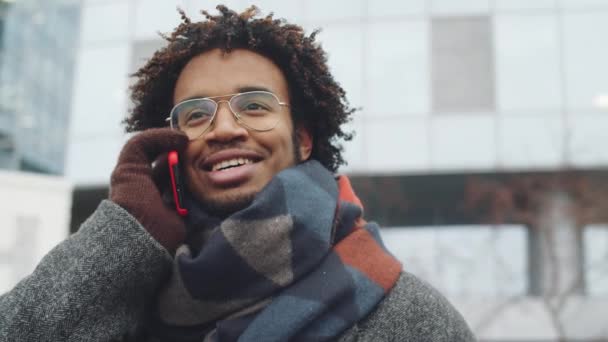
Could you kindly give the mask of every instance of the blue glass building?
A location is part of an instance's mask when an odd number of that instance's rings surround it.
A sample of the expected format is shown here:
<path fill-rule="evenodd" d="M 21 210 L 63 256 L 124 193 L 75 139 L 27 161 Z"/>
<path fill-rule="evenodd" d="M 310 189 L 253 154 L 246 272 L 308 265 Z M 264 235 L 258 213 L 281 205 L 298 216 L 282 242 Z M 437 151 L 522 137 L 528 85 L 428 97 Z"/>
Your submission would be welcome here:
<path fill-rule="evenodd" d="M 2 41 L 0 65 L 0 168 L 22 170 L 53 174 L 63 174 L 72 93 L 73 75 L 79 36 L 80 18 L 80 0 L 24 0 L 16 2 L 2 2 Z"/>

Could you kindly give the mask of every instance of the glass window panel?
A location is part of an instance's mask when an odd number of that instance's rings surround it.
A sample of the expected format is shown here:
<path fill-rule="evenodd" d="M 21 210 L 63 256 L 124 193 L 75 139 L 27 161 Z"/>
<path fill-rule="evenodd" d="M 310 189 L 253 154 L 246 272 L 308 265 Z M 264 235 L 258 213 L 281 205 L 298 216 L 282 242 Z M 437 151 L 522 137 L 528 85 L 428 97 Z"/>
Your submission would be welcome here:
<path fill-rule="evenodd" d="M 608 225 L 601 225 L 600 224 L 587 226 L 584 231 L 584 236 L 585 284 L 588 295 L 605 297 L 608 296 Z"/>
<path fill-rule="evenodd" d="M 356 19 L 361 18 L 364 14 L 364 6 L 366 2 L 365 0 L 336 0 L 332 1 L 320 0 L 307 0 L 305 3 L 305 8 L 307 21 L 314 22 L 323 21 L 325 22 L 344 19 Z"/>
<path fill-rule="evenodd" d="M 499 11 L 504 10 L 527 10 L 550 9 L 555 9 L 557 0 L 495 0 L 495 9 Z"/>
<path fill-rule="evenodd" d="M 561 108 L 562 100 L 560 70 L 560 50 L 557 32 L 558 18 L 553 15 L 500 15 L 495 18 L 495 33 L 497 86 L 496 84 L 498 107 L 501 112 L 535 109 L 556 109 Z"/>
<path fill-rule="evenodd" d="M 445 17 L 432 19 L 431 32 L 433 110 L 437 112 L 472 111 L 483 111 L 494 110 L 495 105 L 494 92 L 494 61 L 492 35 L 490 19 L 484 15 L 477 17 Z"/>
<path fill-rule="evenodd" d="M 184 2 L 180 0 L 161 1 L 153 0 L 139 0 L 135 2 L 135 18 L 129 20 L 135 20 L 135 40 L 149 40 L 158 38 L 158 32 L 168 33 L 178 26 L 181 21 L 179 13 L 177 11 L 177 6 L 184 8 Z M 193 18 L 195 13 L 186 13 Z M 207 7 L 204 9 L 212 9 Z"/>
<path fill-rule="evenodd" d="M 608 149 L 606 144 L 608 136 L 607 128 L 608 126 L 608 116 L 606 112 L 596 112 L 598 113 L 578 114 L 569 118 L 569 125 L 565 133 L 569 147 L 568 155 L 570 163 L 577 166 L 588 167 L 608 166 Z"/>
<path fill-rule="evenodd" d="M 608 45 L 604 43 L 608 35 L 608 11 L 585 12 L 575 11 L 563 13 L 564 66 L 566 75 L 566 85 L 567 105 L 572 111 L 588 108 L 592 108 L 597 97 L 608 93 Z"/>
<path fill-rule="evenodd" d="M 499 135 L 500 138 L 499 149 L 500 164 L 505 167 L 520 168 L 536 168 L 559 167 L 564 163 L 563 157 L 564 153 L 563 124 L 562 118 L 559 115 L 559 111 L 553 114 L 543 115 L 537 115 L 533 114 L 525 115 L 503 116 L 499 118 L 500 122 Z"/>
<path fill-rule="evenodd" d="M 74 98 L 72 110 L 72 133 L 76 135 L 90 135 L 99 132 L 114 132 L 120 124 L 126 112 L 127 95 L 128 55 L 128 46 L 124 44 L 109 47 L 84 49 L 81 53 L 74 88 Z"/>
<path fill-rule="evenodd" d="M 608 8 L 608 2 L 605 0 L 557 0 L 560 7 L 567 9 L 591 9 Z"/>
<path fill-rule="evenodd" d="M 83 15 L 81 27 L 81 41 L 85 44 L 107 41 L 128 40 L 129 28 L 128 22 L 129 20 L 129 2 L 111 2 L 109 3 L 100 3 L 83 7 Z"/>
<path fill-rule="evenodd" d="M 396 16 L 403 15 L 422 15 L 426 14 L 427 8 L 427 1 L 423 0 L 410 0 L 406 1 L 398 0 L 375 0 L 367 2 L 369 16 L 376 17 Z"/>
<path fill-rule="evenodd" d="M 414 118 L 400 117 L 372 120 L 366 121 L 366 160 L 368 164 L 367 169 L 374 172 L 414 171 L 425 170 L 429 169 L 429 144 L 427 122 L 426 118 Z"/>
<path fill-rule="evenodd" d="M 112 172 L 115 165 L 118 155 L 127 138 L 120 132 L 115 131 L 102 134 L 94 134 L 87 137 L 72 137 L 69 144 L 68 154 L 68 158 L 66 162 L 66 175 L 69 180 L 78 184 L 106 184 L 108 181 L 108 177 Z"/>
<path fill-rule="evenodd" d="M 521 226 L 462 226 L 434 227 L 386 228 L 381 231 L 386 246 L 403 264 L 407 270 L 432 284 L 448 297 L 497 297 L 522 296 L 526 294 L 528 281 L 527 268 L 527 235 L 526 228 Z"/>
<path fill-rule="evenodd" d="M 452 0 L 433 0 L 429 1 L 431 13 L 435 15 L 452 15 L 456 14 L 459 15 L 463 14 L 466 15 L 483 13 L 487 13 L 490 9 L 490 0 L 460 0 L 456 1 Z"/>
<path fill-rule="evenodd" d="M 442 170 L 448 169 L 463 170 L 493 169 L 496 164 L 496 157 L 495 118 L 486 114 L 477 114 L 468 116 L 435 116 L 431 122 L 431 158 L 432 168 Z"/>
<path fill-rule="evenodd" d="M 366 82 L 363 86 L 365 90 L 365 95 L 364 111 L 367 116 L 375 118 L 383 116 L 391 116 L 407 114 L 427 115 L 430 111 L 429 77 L 430 73 L 429 56 L 428 22 L 421 20 L 395 23 L 374 23 L 369 26 L 369 33 L 365 51 L 366 61 L 365 66 L 367 74 Z"/>

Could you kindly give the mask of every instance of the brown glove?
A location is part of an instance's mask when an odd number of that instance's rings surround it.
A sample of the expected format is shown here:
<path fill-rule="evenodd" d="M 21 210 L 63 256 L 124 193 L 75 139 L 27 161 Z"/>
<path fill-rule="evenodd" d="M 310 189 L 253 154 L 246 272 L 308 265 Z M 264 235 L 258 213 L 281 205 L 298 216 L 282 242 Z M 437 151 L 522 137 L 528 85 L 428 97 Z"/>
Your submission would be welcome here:
<path fill-rule="evenodd" d="M 189 140 L 185 134 L 168 128 L 158 128 L 146 130 L 132 137 L 124 146 L 119 156 L 117 164 L 111 176 L 110 193 L 110 199 L 133 215 L 145 229 L 162 245 L 172 254 L 185 237 L 185 224 L 174 209 L 164 204 L 159 189 L 155 183 L 153 176 L 152 161 L 172 150 L 182 151 L 187 145 Z"/>

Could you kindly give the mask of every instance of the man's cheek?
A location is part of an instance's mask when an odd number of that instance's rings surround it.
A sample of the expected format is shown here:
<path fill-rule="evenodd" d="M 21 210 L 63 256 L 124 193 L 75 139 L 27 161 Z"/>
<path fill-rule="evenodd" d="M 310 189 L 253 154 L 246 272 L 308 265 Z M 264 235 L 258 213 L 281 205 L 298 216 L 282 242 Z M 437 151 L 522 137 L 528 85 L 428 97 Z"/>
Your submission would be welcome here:
<path fill-rule="evenodd" d="M 189 192 L 193 192 L 196 190 L 197 186 L 197 170 L 195 169 L 190 165 L 188 165 L 185 169 L 184 175 L 185 180 L 186 190 Z"/>

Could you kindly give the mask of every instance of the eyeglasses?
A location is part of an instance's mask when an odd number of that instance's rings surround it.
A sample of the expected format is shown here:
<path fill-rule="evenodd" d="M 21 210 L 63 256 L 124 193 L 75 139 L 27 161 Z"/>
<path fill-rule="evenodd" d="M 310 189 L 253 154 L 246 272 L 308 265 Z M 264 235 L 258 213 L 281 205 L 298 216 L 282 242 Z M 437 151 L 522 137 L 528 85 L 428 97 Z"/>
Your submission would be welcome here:
<path fill-rule="evenodd" d="M 265 91 L 251 91 L 240 93 L 220 96 L 201 98 L 186 100 L 177 104 L 171 111 L 170 116 L 165 120 L 170 122 L 171 128 L 179 130 L 187 134 L 190 140 L 196 139 L 203 135 L 213 124 L 220 102 L 227 102 L 230 109 L 239 124 L 249 129 L 257 131 L 268 131 L 273 129 L 277 124 L 280 118 L 281 106 L 290 106 L 279 100 L 275 94 Z M 229 99 L 216 101 L 214 99 L 230 97 Z"/>

